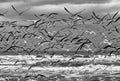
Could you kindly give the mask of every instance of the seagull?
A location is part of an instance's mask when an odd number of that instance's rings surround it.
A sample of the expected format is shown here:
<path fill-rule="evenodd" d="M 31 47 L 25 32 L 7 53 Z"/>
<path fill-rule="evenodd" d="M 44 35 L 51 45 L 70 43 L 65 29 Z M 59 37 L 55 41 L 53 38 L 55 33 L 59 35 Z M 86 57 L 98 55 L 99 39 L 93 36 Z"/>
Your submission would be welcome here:
<path fill-rule="evenodd" d="M 13 5 L 11 6 L 13 10 L 17 13 L 18 13 L 19 17 L 20 16 L 25 12 L 31 8 L 29 8 L 21 12 L 17 11 L 17 10 Z"/>
<path fill-rule="evenodd" d="M 3 12 L 5 13 L 0 13 L 0 16 L 5 16 L 5 15 L 8 11 Z"/>
<path fill-rule="evenodd" d="M 83 12 L 85 9 L 83 9 L 83 10 L 78 12 L 74 14 L 69 11 L 65 6 L 64 9 L 64 10 L 72 16 L 72 17 L 77 16 L 78 16 L 78 14 Z"/>

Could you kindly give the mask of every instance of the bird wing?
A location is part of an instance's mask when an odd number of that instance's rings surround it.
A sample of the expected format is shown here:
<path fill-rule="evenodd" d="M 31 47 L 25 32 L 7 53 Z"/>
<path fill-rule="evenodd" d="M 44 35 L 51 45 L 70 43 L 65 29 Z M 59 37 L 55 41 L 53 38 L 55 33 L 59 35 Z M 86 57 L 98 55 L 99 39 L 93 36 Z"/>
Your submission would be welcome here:
<path fill-rule="evenodd" d="M 65 11 L 72 15 L 73 15 L 68 9 L 64 7 Z"/>
<path fill-rule="evenodd" d="M 116 23 L 119 19 L 120 21 L 120 17 L 119 17 L 115 20 Z"/>
<path fill-rule="evenodd" d="M 38 16 L 46 16 L 46 14 L 41 14 Z"/>
<path fill-rule="evenodd" d="M 95 18 L 100 19 L 93 10 L 92 14 L 93 14 Z"/>
<path fill-rule="evenodd" d="M 47 16 L 49 17 L 53 15 L 58 15 L 58 13 L 51 13 Z"/>
<path fill-rule="evenodd" d="M 112 19 L 114 19 L 117 15 L 119 12 L 118 10 L 113 16 Z"/>
<path fill-rule="evenodd" d="M 14 11 L 18 13 L 19 13 L 13 5 L 11 6 Z"/>

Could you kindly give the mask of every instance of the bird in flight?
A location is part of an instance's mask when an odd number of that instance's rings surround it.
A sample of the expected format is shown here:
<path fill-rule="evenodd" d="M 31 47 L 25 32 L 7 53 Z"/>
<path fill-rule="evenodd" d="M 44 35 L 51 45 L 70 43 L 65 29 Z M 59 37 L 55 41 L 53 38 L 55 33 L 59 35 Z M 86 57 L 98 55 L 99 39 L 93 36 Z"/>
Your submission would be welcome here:
<path fill-rule="evenodd" d="M 5 13 L 0 13 L 0 16 L 5 16 L 5 15 L 8 11 L 3 12 Z"/>
<path fill-rule="evenodd" d="M 13 10 L 17 13 L 18 13 L 19 17 L 20 16 L 25 12 L 29 10 L 31 8 L 29 8 L 25 10 L 20 12 L 12 5 L 13 6 L 11 6 Z"/>
<path fill-rule="evenodd" d="M 69 11 L 65 6 L 64 9 L 67 13 L 69 13 L 73 18 L 73 16 L 77 16 L 78 14 L 83 12 L 85 9 L 83 9 L 83 10 L 78 12 L 74 14 Z"/>

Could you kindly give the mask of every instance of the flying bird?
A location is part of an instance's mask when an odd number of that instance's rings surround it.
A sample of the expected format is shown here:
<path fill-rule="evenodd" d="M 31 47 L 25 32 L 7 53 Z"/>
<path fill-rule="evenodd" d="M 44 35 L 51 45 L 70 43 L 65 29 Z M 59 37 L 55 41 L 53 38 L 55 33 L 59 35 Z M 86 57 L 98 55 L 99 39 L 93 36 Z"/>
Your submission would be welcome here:
<path fill-rule="evenodd" d="M 45 14 L 41 14 L 38 16 L 48 16 Z"/>
<path fill-rule="evenodd" d="M 60 14 L 57 13 L 50 13 L 47 17 L 47 18 L 51 16 L 55 16 Z"/>
<path fill-rule="evenodd" d="M 110 17 L 110 13 L 109 15 L 110 19 L 106 19 L 111 21 L 105 26 L 107 26 L 113 23 L 114 22 L 114 23 L 118 21 L 119 20 L 119 16 L 116 20 L 115 17 L 119 14 L 119 11 L 118 11 L 112 16 L 114 17 Z M 114 19 L 115 19 L 115 20 L 114 20 Z"/>
<path fill-rule="evenodd" d="M 81 13 L 86 9 L 82 9 L 84 10 L 78 12 L 74 14 L 69 11 L 66 7 L 64 7 L 65 11 L 71 15 L 72 17 L 76 16 L 80 13 Z"/>
<path fill-rule="evenodd" d="M 5 16 L 5 15 L 8 11 L 3 12 L 5 13 L 0 13 L 0 16 Z"/>
<path fill-rule="evenodd" d="M 37 62 L 37 63 L 31 65 L 28 69 L 28 71 L 34 67 L 39 66 L 41 66 L 41 62 Z"/>
<path fill-rule="evenodd" d="M 13 5 L 11 6 L 13 10 L 17 13 L 18 13 L 19 17 L 20 16 L 25 12 L 29 10 L 30 8 L 27 9 L 21 12 L 17 11 L 17 10 Z"/>
<path fill-rule="evenodd" d="M 92 13 L 96 19 L 100 20 L 101 18 L 98 17 L 94 11 Z"/>
<path fill-rule="evenodd" d="M 119 19 L 120 21 L 120 17 L 119 17 L 115 20 L 116 23 Z"/>

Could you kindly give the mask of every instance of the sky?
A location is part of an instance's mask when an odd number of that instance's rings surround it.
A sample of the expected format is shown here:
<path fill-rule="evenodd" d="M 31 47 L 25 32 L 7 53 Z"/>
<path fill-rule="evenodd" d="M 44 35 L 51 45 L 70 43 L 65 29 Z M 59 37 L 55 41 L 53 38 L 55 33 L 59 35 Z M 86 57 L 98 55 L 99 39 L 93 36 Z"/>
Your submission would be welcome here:
<path fill-rule="evenodd" d="M 7 17 L 4 17 L 0 16 L 0 20 L 5 19 L 3 18 L 15 19 L 22 20 L 20 19 L 29 20 L 33 20 L 37 18 L 33 15 L 35 14 L 40 15 L 38 14 L 48 13 L 57 12 L 63 15 L 68 15 L 68 14 L 64 9 L 65 6 L 71 13 L 75 13 L 84 9 L 86 10 L 81 13 L 83 14 L 87 14 L 92 12 L 93 11 L 97 12 L 99 14 L 111 13 L 115 13 L 115 12 L 120 10 L 120 0 L 0 0 L 0 13 L 5 13 L 3 12 L 9 11 L 4 15 Z M 20 12 L 26 10 L 26 12 L 20 16 L 18 16 L 18 14 L 12 9 L 11 5 L 12 5 Z"/>

